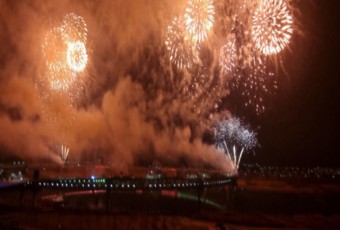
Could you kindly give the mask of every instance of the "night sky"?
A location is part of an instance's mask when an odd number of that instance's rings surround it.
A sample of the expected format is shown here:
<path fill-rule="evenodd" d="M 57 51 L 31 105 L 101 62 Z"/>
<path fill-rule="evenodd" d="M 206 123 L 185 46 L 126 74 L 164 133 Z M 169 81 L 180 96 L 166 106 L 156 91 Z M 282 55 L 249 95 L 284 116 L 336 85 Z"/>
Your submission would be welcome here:
<path fill-rule="evenodd" d="M 260 135 L 261 148 L 252 160 L 257 159 L 259 163 L 265 164 L 284 165 L 325 166 L 329 165 L 335 167 L 340 165 L 339 146 L 339 119 L 340 115 L 339 72 L 339 20 L 338 16 L 339 5 L 338 1 L 320 1 L 300 1 L 299 6 L 301 13 L 301 25 L 303 32 L 302 36 L 297 35 L 292 45 L 292 53 L 286 55 L 284 62 L 289 75 L 281 75 L 279 93 L 273 101 L 271 110 L 262 117 L 263 126 Z"/>
<path fill-rule="evenodd" d="M 39 4 L 25 2 L 23 8 L 20 2 L 4 1 L 5 10 L 0 11 L 0 40 L 2 44 L 0 50 L 0 66 L 3 70 L 0 74 L 0 89 L 6 91 L 0 99 L 0 132 L 0 153 L 26 156 L 36 150 L 36 157 L 49 151 L 53 152 L 51 141 L 57 133 L 55 129 L 64 126 L 71 130 L 61 119 L 55 124 L 44 126 L 44 119 L 39 106 L 41 100 L 35 97 L 37 93 L 33 82 L 44 64 L 40 52 L 39 34 L 44 30 L 36 25 L 52 14 L 61 15 L 69 9 L 79 10 L 88 20 L 90 38 L 94 47 L 92 65 L 88 74 L 97 77 L 85 104 L 80 103 L 77 108 L 64 106 L 64 101 L 52 100 L 61 110 L 67 121 L 72 123 L 72 113 L 79 115 L 72 128 L 74 133 L 57 143 L 69 142 L 76 158 L 85 152 L 90 155 L 94 152 L 104 152 L 119 164 L 122 162 L 128 165 L 144 158 L 144 152 L 150 158 L 159 157 L 165 161 L 171 153 L 176 152 L 171 161 L 176 162 L 191 161 L 193 151 L 199 160 L 207 163 L 211 160 L 219 162 L 219 158 L 215 156 L 213 147 L 205 145 L 195 132 L 202 134 L 208 125 L 202 123 L 200 128 L 191 128 L 198 126 L 199 120 L 182 108 L 172 97 L 166 98 L 171 80 L 165 78 L 173 74 L 172 70 L 159 68 L 166 62 L 156 59 L 164 51 L 156 47 L 160 40 L 155 34 L 160 34 L 160 27 L 165 25 L 166 18 L 181 7 L 180 0 L 174 4 L 170 1 L 156 2 L 149 8 L 143 1 L 133 2 L 134 8 L 123 1 L 112 2 L 106 1 L 97 5 L 92 2 L 63 1 L 63 5 L 56 5 L 48 1 L 45 7 Z M 245 118 L 258 133 L 260 147 L 255 150 L 255 154 L 250 153 L 244 157 L 244 162 L 267 165 L 340 166 L 340 159 L 338 145 L 340 141 L 338 136 L 340 111 L 339 102 L 339 53 L 339 0 L 300 0 L 294 3 L 298 10 L 298 27 L 300 31 L 294 33 L 289 49 L 281 54 L 283 71 L 280 64 L 278 71 L 278 90 L 270 99 L 265 113 L 258 116 L 245 112 L 239 116 Z M 156 98 L 159 86 L 165 88 L 163 97 Z M 16 146 L 17 140 L 23 140 L 20 147 Z M 22 126 L 27 128 L 27 133 L 23 132 Z M 182 152 L 188 152 L 186 156 L 182 156 Z M 47 109 L 56 109 L 43 105 Z M 149 44 L 155 42 L 155 46 Z"/>

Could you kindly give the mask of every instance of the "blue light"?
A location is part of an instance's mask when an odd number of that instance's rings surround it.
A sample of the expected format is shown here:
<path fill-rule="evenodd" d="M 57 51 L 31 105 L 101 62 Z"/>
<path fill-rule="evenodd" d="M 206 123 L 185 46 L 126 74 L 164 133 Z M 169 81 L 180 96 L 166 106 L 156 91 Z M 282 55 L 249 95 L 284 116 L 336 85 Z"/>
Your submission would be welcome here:
<path fill-rule="evenodd" d="M 91 177 L 92 181 L 93 180 L 96 178 L 93 174 Z"/>

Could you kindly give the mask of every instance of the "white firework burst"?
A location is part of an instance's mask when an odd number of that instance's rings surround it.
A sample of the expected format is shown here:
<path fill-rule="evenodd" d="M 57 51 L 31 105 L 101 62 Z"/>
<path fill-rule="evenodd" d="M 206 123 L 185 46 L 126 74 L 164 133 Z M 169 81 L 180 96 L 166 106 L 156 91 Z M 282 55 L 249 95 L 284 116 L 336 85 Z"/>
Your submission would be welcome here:
<path fill-rule="evenodd" d="M 231 162 L 236 171 L 239 167 L 244 151 L 250 150 L 257 145 L 257 140 L 256 133 L 247 128 L 238 118 L 229 118 L 231 119 L 221 121 L 216 124 L 214 128 L 214 132 L 215 140 L 217 148 L 223 149 L 225 153 Z"/>
<path fill-rule="evenodd" d="M 70 42 L 66 45 L 68 45 L 67 52 L 67 61 L 68 65 L 73 71 L 80 72 L 84 70 L 87 64 L 88 58 L 86 50 L 86 48 L 83 42 L 79 41 L 75 41 L 77 42 Z"/>
<path fill-rule="evenodd" d="M 185 14 L 185 21 L 186 29 L 188 33 L 196 44 L 203 42 L 208 36 L 208 34 L 212 28 L 214 23 L 214 16 L 215 12 L 214 9 L 213 0 L 188 0 L 186 9 Z"/>

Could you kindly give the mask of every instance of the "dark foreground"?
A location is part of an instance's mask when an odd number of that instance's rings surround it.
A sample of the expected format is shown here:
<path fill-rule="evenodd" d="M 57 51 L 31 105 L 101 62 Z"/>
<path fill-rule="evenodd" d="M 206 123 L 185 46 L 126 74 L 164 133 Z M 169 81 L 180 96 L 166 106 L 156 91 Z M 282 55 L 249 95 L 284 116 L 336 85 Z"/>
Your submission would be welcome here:
<path fill-rule="evenodd" d="M 340 202 L 338 198 L 340 194 L 340 187 L 339 183 L 316 181 L 311 182 L 272 180 L 257 178 L 240 178 L 236 187 L 219 187 L 201 191 L 195 190 L 144 191 L 128 192 L 116 192 L 111 194 L 110 204 L 111 210 L 107 210 L 107 194 L 103 192 L 93 193 L 94 192 L 68 193 L 48 190 L 38 191 L 34 201 L 34 191 L 27 191 L 23 194 L 17 189 L 1 189 L 0 194 L 0 229 L 340 229 Z"/>

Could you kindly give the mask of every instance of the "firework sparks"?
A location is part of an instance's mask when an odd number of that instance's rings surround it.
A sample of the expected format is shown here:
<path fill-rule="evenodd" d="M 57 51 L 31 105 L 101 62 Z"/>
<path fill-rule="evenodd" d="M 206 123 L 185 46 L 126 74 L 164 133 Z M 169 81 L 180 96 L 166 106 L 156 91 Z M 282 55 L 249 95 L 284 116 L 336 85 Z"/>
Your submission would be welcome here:
<path fill-rule="evenodd" d="M 67 62 L 69 67 L 73 70 L 77 72 L 80 72 L 84 70 L 86 66 L 88 58 L 86 51 L 86 49 L 84 43 L 79 41 L 75 41 L 77 42 L 72 42 L 68 43 L 67 56 Z"/>
<path fill-rule="evenodd" d="M 264 97 L 271 90 L 267 83 L 273 74 L 267 69 L 267 58 L 264 56 L 279 53 L 288 43 L 292 32 L 290 28 L 293 20 L 283 13 L 287 11 L 287 7 L 282 0 L 257 0 L 229 4 L 233 0 L 227 1 L 220 1 L 221 6 L 216 5 L 216 15 L 213 0 L 187 0 L 187 7 L 183 13 L 173 19 L 164 32 L 163 49 L 168 56 L 172 66 L 178 69 L 188 69 L 188 71 L 175 71 L 169 70 L 171 77 L 171 89 L 164 79 L 157 78 L 155 82 L 161 82 L 157 90 L 162 96 L 158 98 L 162 103 L 156 104 L 161 106 L 162 110 L 174 110 L 170 107 L 175 104 L 181 109 L 180 114 L 176 114 L 176 121 L 183 123 L 189 121 L 193 124 L 199 123 L 202 128 L 211 127 L 222 112 L 230 108 L 224 108 L 226 96 L 235 89 L 240 92 L 240 99 L 236 102 L 241 102 L 244 106 L 255 108 L 257 115 L 265 111 Z M 88 56 L 86 48 L 87 26 L 82 18 L 73 14 L 68 14 L 64 19 L 61 25 L 52 29 L 51 35 L 47 38 L 43 49 L 46 57 L 53 87 L 65 89 L 74 83 L 79 74 L 85 70 L 88 62 Z M 216 146 L 224 151 L 236 171 L 239 167 L 243 154 L 257 145 L 256 134 L 243 125 L 239 119 L 230 119 L 218 123 L 215 128 Z M 199 46 L 207 39 L 211 34 L 211 41 Z M 136 77 L 136 81 L 146 82 L 144 77 L 140 78 Z M 203 130 L 199 130 L 192 135 L 200 135 Z M 49 39 L 55 40 L 51 48 Z M 164 123 L 164 127 L 173 121 L 169 118 L 170 122 Z M 222 30 L 218 22 L 224 23 Z M 143 64 L 155 66 L 153 62 Z M 62 148 L 62 152 L 68 152 L 68 150 Z M 165 67 L 162 71 L 169 71 Z M 214 24 L 218 25 L 212 30 Z M 233 83 L 227 85 L 226 81 Z M 150 80 L 154 80 L 152 75 Z M 225 9 L 229 7 L 233 9 Z"/>
<path fill-rule="evenodd" d="M 42 46 L 43 54 L 46 62 L 47 70 L 45 77 L 49 83 L 51 88 L 57 90 L 64 90 L 68 88 L 68 86 L 74 82 L 76 77 L 72 71 L 70 71 L 66 62 L 66 54 L 67 46 L 64 42 L 62 38 L 62 32 L 59 27 L 50 30 L 47 34 L 45 38 L 44 42 Z"/>
<path fill-rule="evenodd" d="M 227 85 L 230 91 L 230 95 L 234 100 L 238 101 L 237 108 L 240 104 L 259 115 L 266 111 L 266 100 L 270 98 L 268 96 L 276 93 L 277 87 L 277 83 L 275 75 L 267 66 L 266 64 L 268 60 L 264 58 L 264 56 L 259 54 L 257 50 L 250 45 L 241 45 L 236 54 L 235 53 L 236 60 L 236 64 L 231 72 L 228 72 Z M 223 77 L 223 69 L 220 62 L 220 73 Z"/>
<path fill-rule="evenodd" d="M 276 88 L 277 87 L 275 78 L 274 73 L 270 72 L 268 74 L 265 65 L 259 64 L 251 68 L 251 72 L 249 73 L 248 77 L 243 78 L 242 84 L 238 87 L 242 90 L 242 95 L 245 99 L 245 106 L 248 107 L 253 106 L 257 114 L 262 114 L 265 110 L 265 105 L 264 100 L 265 96 L 272 92 L 269 88 L 270 87 Z"/>
<path fill-rule="evenodd" d="M 266 108 L 265 103 L 265 99 L 271 94 L 276 92 L 277 87 L 277 83 L 274 72 L 269 71 L 260 58 L 254 58 L 250 64 L 249 62 L 249 66 L 246 66 L 244 70 L 244 74 L 240 76 L 237 80 L 238 82 L 235 88 L 241 92 L 241 96 L 245 106 L 255 110 L 256 114 L 258 115 L 265 112 Z"/>
<path fill-rule="evenodd" d="M 245 127 L 239 119 L 235 118 L 230 118 L 232 119 L 222 121 L 216 124 L 214 131 L 214 134 L 217 148 L 222 148 L 231 162 L 236 171 L 239 167 L 240 162 L 243 155 L 244 151 L 250 150 L 256 146 L 257 142 L 256 133 L 252 131 Z"/>
<path fill-rule="evenodd" d="M 236 40 L 234 35 L 230 35 L 229 39 L 227 39 L 227 41 L 222 47 L 220 51 L 219 61 L 220 69 L 222 76 L 227 76 L 231 74 L 235 68 L 237 64 L 237 59 L 236 44 Z"/>
<path fill-rule="evenodd" d="M 165 45 L 169 55 L 171 61 L 177 68 L 181 69 L 188 68 L 192 67 L 193 63 L 198 62 L 198 52 L 192 41 L 189 37 L 185 30 L 184 19 L 181 17 L 176 17 L 168 27 L 165 40 Z"/>
<path fill-rule="evenodd" d="M 84 71 L 88 61 L 88 57 L 85 44 L 86 40 L 87 32 L 86 24 L 83 18 L 72 13 L 67 15 L 66 15 L 61 26 L 53 27 L 46 35 L 42 47 L 43 55 L 46 61 L 47 71 L 44 76 L 52 89 L 57 90 L 68 90 L 72 84 L 78 79 L 78 73 Z"/>
<path fill-rule="evenodd" d="M 66 43 L 80 41 L 84 43 L 86 43 L 87 39 L 87 25 L 83 17 L 77 15 L 73 13 L 70 13 L 65 16 L 61 27 L 63 39 Z"/>
<path fill-rule="evenodd" d="M 214 6 L 212 0 L 188 0 L 188 5 L 186 9 L 185 16 L 185 21 L 186 29 L 189 34 L 192 38 L 194 42 L 198 44 L 202 42 L 207 38 L 208 34 L 212 28 L 214 23 Z"/>
<path fill-rule="evenodd" d="M 292 35 L 293 30 L 292 28 L 293 20 L 286 3 L 284 0 L 262 0 L 257 7 L 252 17 L 252 39 L 255 44 L 256 48 L 266 55 L 270 55 L 277 54 L 287 46 L 289 42 Z"/>
<path fill-rule="evenodd" d="M 276 92 L 277 86 L 275 75 L 267 65 L 270 60 L 266 55 L 272 55 L 277 53 L 287 46 L 292 33 L 292 21 L 286 0 L 255 0 L 235 2 L 229 1 L 188 0 L 184 15 L 184 30 L 182 24 L 178 23 L 179 19 L 175 20 L 179 29 L 175 30 L 173 24 L 169 27 L 166 43 L 172 61 L 177 67 L 182 68 L 195 67 L 190 69 L 190 75 L 183 90 L 189 97 L 196 110 L 202 111 L 200 104 L 205 105 L 209 103 L 214 104 L 217 100 L 221 101 L 228 95 L 238 95 L 237 101 L 254 112 L 258 115 L 265 112 L 268 96 Z M 199 47 L 200 65 L 191 66 L 195 62 L 195 57 L 189 52 L 193 46 Z M 214 38 L 220 39 L 203 46 L 198 45 L 207 38 L 208 32 L 214 32 Z M 196 71 L 199 67 L 209 69 L 209 73 L 203 75 Z M 177 40 L 169 31 L 182 31 L 176 32 Z M 214 31 L 210 31 L 214 23 L 218 25 Z M 220 87 L 229 88 L 223 91 Z M 220 76 L 216 81 L 216 74 Z M 220 41 L 224 41 L 222 47 Z"/>

